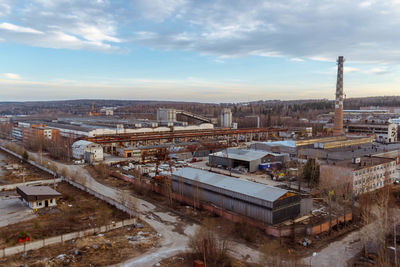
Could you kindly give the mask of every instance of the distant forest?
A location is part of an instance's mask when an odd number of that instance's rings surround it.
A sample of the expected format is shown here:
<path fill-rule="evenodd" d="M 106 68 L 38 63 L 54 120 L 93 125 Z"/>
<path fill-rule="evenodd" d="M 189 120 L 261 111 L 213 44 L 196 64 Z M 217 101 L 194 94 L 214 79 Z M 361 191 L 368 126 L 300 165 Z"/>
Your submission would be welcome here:
<path fill-rule="evenodd" d="M 0 102 L 0 115 L 33 115 L 53 117 L 66 116 L 83 116 L 88 114 L 94 105 L 95 111 L 99 111 L 102 106 L 115 107 L 115 113 L 121 117 L 128 118 L 156 119 L 156 110 L 159 108 L 172 108 L 181 109 L 211 117 L 219 117 L 222 108 L 227 107 L 231 108 L 235 122 L 239 122 L 242 127 L 255 127 L 256 119 L 247 116 L 260 115 L 262 126 L 284 125 L 284 121 L 290 119 L 297 121 L 301 118 L 314 118 L 318 115 L 333 111 L 334 105 L 334 101 L 325 99 L 311 100 L 290 100 L 286 101 L 274 100 L 270 100 L 236 103 L 223 103 L 217 104 L 209 103 L 187 102 L 123 100 L 89 100 L 48 101 L 28 102 Z M 400 96 L 382 96 L 380 97 L 350 98 L 344 100 L 344 105 L 345 109 L 358 109 L 364 106 L 376 106 L 387 107 L 400 106 Z"/>

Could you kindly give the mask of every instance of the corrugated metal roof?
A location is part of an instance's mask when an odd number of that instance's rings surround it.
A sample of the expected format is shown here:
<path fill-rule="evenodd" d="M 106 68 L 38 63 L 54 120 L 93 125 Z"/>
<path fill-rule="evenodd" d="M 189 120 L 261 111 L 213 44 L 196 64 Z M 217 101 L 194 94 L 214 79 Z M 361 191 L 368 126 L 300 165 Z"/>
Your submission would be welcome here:
<path fill-rule="evenodd" d="M 275 141 L 261 142 L 259 143 L 264 144 L 270 146 L 284 146 L 294 148 L 296 147 L 296 141 L 292 140 L 283 140 L 281 141 Z"/>
<path fill-rule="evenodd" d="M 264 157 L 271 153 L 264 151 L 257 150 L 241 149 L 227 149 L 222 151 L 211 154 L 209 155 L 220 157 L 228 158 L 237 160 L 248 161 L 257 160 Z"/>
<path fill-rule="evenodd" d="M 84 140 L 81 140 L 77 141 L 72 144 L 72 148 L 74 149 L 79 148 L 83 148 L 91 144 L 95 144 L 94 143 L 89 141 Z"/>
<path fill-rule="evenodd" d="M 273 202 L 288 192 L 288 191 L 283 189 L 262 184 L 248 181 L 219 174 L 215 173 L 192 168 L 183 168 L 173 173 L 173 175 L 182 177 L 191 180 L 210 185 L 215 187 L 219 187 L 228 190 L 256 198 L 270 202 Z"/>

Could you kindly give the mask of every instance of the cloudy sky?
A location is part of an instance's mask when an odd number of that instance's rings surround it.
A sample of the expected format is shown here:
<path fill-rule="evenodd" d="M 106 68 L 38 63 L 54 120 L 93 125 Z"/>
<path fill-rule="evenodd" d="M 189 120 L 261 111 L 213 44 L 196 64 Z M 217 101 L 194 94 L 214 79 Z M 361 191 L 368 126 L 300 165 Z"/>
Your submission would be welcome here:
<path fill-rule="evenodd" d="M 336 78 L 336 59 L 339 54 L 345 56 L 345 94 L 349 97 L 380 95 L 400 95 L 400 0 L 281 0 L 277 1 L 243 0 L 81 0 L 0 0 L 0 101 L 91 98 L 180 100 L 210 102 L 245 101 L 263 99 L 333 98 Z"/>

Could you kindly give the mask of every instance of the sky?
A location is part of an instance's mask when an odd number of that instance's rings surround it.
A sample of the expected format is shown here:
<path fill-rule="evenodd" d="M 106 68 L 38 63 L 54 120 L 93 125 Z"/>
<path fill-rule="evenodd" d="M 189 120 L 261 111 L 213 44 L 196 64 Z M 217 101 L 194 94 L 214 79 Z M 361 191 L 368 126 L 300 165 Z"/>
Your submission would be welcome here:
<path fill-rule="evenodd" d="M 355 97 L 385 95 L 400 95 L 400 0 L 265 0 L 78 0 L 0 0 L 0 101 L 60 100 L 65 99 L 126 99 L 196 101 L 203 102 L 243 102 L 257 100 L 286 99 L 334 99 L 336 80 L 336 58 L 342 54 L 345 58 L 344 90 L 347 97 Z"/>

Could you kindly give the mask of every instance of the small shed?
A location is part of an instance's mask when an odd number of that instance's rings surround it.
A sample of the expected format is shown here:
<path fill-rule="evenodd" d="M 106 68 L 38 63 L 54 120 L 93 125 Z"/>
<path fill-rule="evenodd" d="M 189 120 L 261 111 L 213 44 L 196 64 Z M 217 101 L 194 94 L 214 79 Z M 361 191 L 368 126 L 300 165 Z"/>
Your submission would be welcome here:
<path fill-rule="evenodd" d="M 58 192 L 48 186 L 18 186 L 16 189 L 17 193 L 21 196 L 23 202 L 28 204 L 31 209 L 37 209 L 47 207 L 56 206 L 56 200 L 62 197 L 61 193 Z"/>

